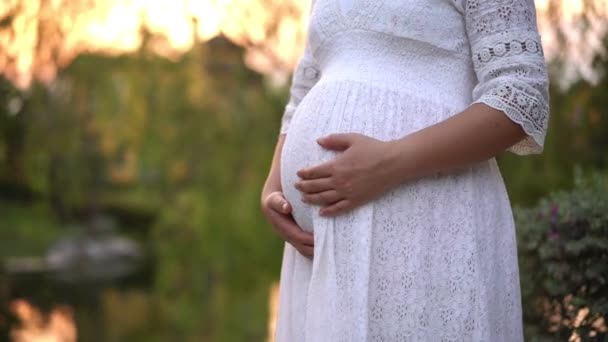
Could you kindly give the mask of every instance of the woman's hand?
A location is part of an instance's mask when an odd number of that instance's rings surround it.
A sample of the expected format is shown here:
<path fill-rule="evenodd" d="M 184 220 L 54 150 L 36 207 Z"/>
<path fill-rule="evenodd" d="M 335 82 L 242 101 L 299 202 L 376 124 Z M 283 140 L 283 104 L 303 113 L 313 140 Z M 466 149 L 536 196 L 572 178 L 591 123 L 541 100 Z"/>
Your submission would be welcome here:
<path fill-rule="evenodd" d="M 285 134 L 280 134 L 277 141 L 270 170 L 262 191 L 260 203 L 263 213 L 273 228 L 281 237 L 285 241 L 289 243 L 304 256 L 309 258 L 313 258 L 313 251 L 314 239 L 312 234 L 301 229 L 294 220 L 291 214 L 292 209 L 291 205 L 284 196 L 281 187 L 280 164 L 280 158 L 282 149 L 285 139 Z"/>
<path fill-rule="evenodd" d="M 300 170 L 296 173 L 302 179 L 295 183 L 295 187 L 302 192 L 302 202 L 321 205 L 320 215 L 327 216 L 333 216 L 350 210 L 364 203 L 386 191 L 400 182 L 393 171 L 394 167 L 386 153 L 391 142 L 382 141 L 371 137 L 356 133 L 346 133 L 344 134 L 333 134 L 320 138 L 317 142 L 325 148 L 344 152 L 334 159 L 322 164 Z"/>
<path fill-rule="evenodd" d="M 305 257 L 312 259 L 314 247 L 314 238 L 312 234 L 301 229 L 297 224 L 291 215 L 292 208 L 290 204 L 286 199 L 281 191 L 271 191 L 268 195 L 264 195 L 261 204 L 263 212 L 267 219 L 282 239 L 289 243 Z"/>

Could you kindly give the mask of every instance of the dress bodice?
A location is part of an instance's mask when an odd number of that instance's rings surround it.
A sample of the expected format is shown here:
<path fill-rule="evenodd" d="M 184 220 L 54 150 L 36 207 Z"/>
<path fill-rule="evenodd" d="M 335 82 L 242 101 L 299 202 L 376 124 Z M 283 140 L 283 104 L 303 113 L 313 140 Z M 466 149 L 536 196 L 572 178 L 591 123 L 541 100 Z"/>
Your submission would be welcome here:
<path fill-rule="evenodd" d="M 462 14 L 455 5 L 454 0 L 417 0 L 409 1 L 369 0 L 351 0 L 350 7 L 347 12 L 339 2 L 345 0 L 314 0 L 313 2 L 308 30 L 308 43 L 313 52 L 338 34 L 354 30 L 362 30 L 383 33 L 390 36 L 426 42 L 439 47 L 459 53 L 466 53 L 468 49 L 464 23 L 462 19 Z"/>

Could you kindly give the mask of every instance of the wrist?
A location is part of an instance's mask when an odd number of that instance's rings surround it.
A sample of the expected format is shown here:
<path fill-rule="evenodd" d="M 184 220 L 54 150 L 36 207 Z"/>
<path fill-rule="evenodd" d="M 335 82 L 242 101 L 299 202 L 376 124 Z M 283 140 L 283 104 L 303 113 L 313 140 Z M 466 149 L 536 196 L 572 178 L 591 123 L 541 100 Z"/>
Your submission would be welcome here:
<path fill-rule="evenodd" d="M 400 184 L 411 179 L 413 175 L 412 169 L 413 151 L 410 143 L 409 145 L 406 137 L 400 139 L 388 141 L 387 144 L 387 150 L 385 163 L 390 177 L 396 184 Z"/>

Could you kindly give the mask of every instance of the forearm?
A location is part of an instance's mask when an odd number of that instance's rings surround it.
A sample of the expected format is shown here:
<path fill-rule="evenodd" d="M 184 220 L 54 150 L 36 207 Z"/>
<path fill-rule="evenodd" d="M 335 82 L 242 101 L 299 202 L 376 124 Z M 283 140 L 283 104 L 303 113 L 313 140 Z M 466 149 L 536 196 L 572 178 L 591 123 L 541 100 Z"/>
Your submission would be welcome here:
<path fill-rule="evenodd" d="M 464 111 L 446 120 L 391 142 L 387 155 L 389 166 L 392 170 L 397 183 L 445 171 L 449 171 L 468 166 L 474 163 L 492 158 L 525 137 L 523 129 L 501 112 L 487 105 L 478 103 L 469 107 Z"/>
<path fill-rule="evenodd" d="M 262 197 L 264 197 L 268 191 L 272 192 L 273 191 L 281 190 L 281 176 L 280 172 L 281 154 L 286 134 L 280 134 L 277 141 L 274 152 L 269 173 L 264 186 L 262 193 Z"/>

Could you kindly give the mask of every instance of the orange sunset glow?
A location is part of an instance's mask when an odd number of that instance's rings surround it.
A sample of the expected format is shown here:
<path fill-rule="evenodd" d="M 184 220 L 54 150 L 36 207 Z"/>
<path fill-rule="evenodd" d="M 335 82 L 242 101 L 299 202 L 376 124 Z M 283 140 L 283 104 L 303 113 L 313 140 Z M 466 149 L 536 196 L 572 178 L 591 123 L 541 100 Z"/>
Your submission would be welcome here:
<path fill-rule="evenodd" d="M 153 41 L 152 48 L 154 52 L 168 58 L 174 58 L 189 50 L 196 40 L 205 41 L 221 34 L 238 44 L 247 48 L 246 62 L 249 67 L 264 73 L 285 73 L 292 69 L 302 50 L 310 2 L 290 0 L 183 0 L 179 1 L 113 0 L 3 0 L 0 5 L 0 71 L 20 87 L 26 88 L 34 78 L 47 82 L 54 78 L 58 68 L 65 66 L 78 54 L 84 52 L 93 52 L 112 55 L 132 52 L 139 48 L 142 40 L 141 29 L 145 28 L 164 39 Z M 585 10 L 585 0 L 554 1 L 550 0 L 537 0 L 539 23 L 548 57 L 558 54 L 555 47 L 556 38 L 551 32 L 551 27 L 557 25 L 575 25 Z M 608 0 L 594 0 L 593 5 L 598 13 L 607 13 Z M 575 61 L 584 61 L 586 57 L 578 48 L 568 52 Z M 598 26 L 593 31 L 603 32 L 603 20 L 592 20 L 590 24 Z M 573 33 L 569 39 L 576 41 L 587 39 Z M 559 12 L 559 23 L 549 14 Z"/>

